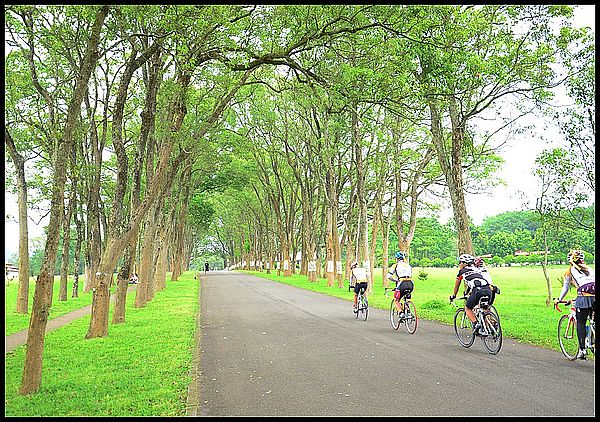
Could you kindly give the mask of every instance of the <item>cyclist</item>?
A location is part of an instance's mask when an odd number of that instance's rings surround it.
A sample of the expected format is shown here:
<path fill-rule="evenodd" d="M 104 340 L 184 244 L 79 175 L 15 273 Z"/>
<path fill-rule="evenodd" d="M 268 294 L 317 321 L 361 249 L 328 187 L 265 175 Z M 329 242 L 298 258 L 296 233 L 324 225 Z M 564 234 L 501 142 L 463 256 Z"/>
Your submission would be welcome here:
<path fill-rule="evenodd" d="M 354 287 L 354 293 L 353 312 L 356 313 L 358 312 L 357 306 L 357 302 L 358 294 L 361 288 L 366 292 L 368 286 L 368 282 L 366 270 L 358 267 L 358 262 L 354 261 L 350 267 L 351 271 L 350 278 L 350 287 Z"/>
<path fill-rule="evenodd" d="M 557 301 L 562 301 L 568 292 L 571 284 L 577 288 L 577 296 L 575 300 L 577 331 L 579 346 L 579 350 L 576 359 L 586 359 L 586 355 L 587 351 L 585 346 L 586 328 L 586 319 L 591 315 L 595 308 L 595 277 L 593 269 L 588 266 L 584 263 L 584 252 L 580 250 L 572 250 L 567 254 L 567 259 L 570 265 L 563 277 L 564 282 L 562 290 Z"/>
<path fill-rule="evenodd" d="M 412 280 L 412 267 L 405 261 L 405 254 L 399 251 L 395 253 L 396 262 L 390 269 L 388 273 L 388 279 L 396 283 L 396 287 L 394 290 L 395 305 L 399 313 L 399 318 L 404 318 L 404 304 L 400 302 L 403 294 L 407 294 L 413 291 L 414 287 L 414 284 Z"/>
<path fill-rule="evenodd" d="M 484 262 L 483 258 L 477 256 L 474 260 L 474 265 L 481 271 L 482 275 L 488 283 L 490 287 L 492 294 L 490 298 L 490 305 L 492 305 L 495 299 L 495 295 L 500 293 L 500 289 L 493 284 L 491 276 Z"/>
<path fill-rule="evenodd" d="M 474 333 L 478 332 L 480 326 L 472 309 L 478 304 L 481 297 L 486 296 L 491 298 L 492 294 L 489 283 L 484 277 L 479 269 L 475 265 L 475 258 L 469 254 L 463 254 L 458 257 L 459 263 L 459 270 L 456 279 L 453 294 L 449 297 L 450 301 L 454 300 L 462 281 L 466 282 L 467 288 L 465 295 L 470 295 L 465 302 L 465 312 L 472 324 Z"/>

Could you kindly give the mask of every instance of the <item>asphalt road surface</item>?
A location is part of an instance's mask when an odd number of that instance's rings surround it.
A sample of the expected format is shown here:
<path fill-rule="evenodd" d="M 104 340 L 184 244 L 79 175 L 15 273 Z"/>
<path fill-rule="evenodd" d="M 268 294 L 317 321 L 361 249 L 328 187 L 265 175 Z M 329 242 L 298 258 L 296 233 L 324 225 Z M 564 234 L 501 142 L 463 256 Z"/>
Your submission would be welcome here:
<path fill-rule="evenodd" d="M 266 416 L 409 415 L 426 416 L 457 415 L 480 416 L 595 416 L 595 363 L 591 361 L 569 362 L 558 352 L 519 343 L 505 337 L 499 355 L 489 355 L 478 337 L 469 350 L 459 345 L 451 326 L 420 319 L 417 332 L 411 336 L 402 325 L 397 332 L 391 328 L 386 310 L 370 308 L 368 321 L 354 319 L 349 301 L 240 273 L 230 272 L 211 272 L 201 278 L 201 302 L 200 375 L 198 379 L 198 415 L 223 416 L 227 415 Z"/>

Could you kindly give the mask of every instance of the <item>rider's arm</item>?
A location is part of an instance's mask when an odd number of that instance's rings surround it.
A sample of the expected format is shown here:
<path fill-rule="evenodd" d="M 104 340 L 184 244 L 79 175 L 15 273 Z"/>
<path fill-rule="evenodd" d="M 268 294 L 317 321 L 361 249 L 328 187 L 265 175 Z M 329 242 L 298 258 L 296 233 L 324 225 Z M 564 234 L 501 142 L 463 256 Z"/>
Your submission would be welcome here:
<path fill-rule="evenodd" d="M 571 277 L 570 276 L 569 274 L 565 274 L 564 279 L 563 287 L 561 293 L 559 294 L 558 301 L 562 301 L 564 297 L 565 297 L 569 290 Z"/>
<path fill-rule="evenodd" d="M 453 296 L 456 296 L 462 280 L 462 276 L 458 276 L 456 279 L 453 294 Z"/>
<path fill-rule="evenodd" d="M 395 270 L 395 265 L 392 265 L 389 270 L 388 273 L 388 277 L 387 275 L 388 280 L 396 282 L 395 281 L 397 280 L 394 278 Z"/>

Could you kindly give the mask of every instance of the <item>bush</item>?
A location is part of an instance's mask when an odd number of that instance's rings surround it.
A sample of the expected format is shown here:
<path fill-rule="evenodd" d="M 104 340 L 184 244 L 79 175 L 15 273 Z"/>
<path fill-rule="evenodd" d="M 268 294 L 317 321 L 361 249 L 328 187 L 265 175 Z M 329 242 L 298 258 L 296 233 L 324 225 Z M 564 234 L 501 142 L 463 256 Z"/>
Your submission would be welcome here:
<path fill-rule="evenodd" d="M 427 279 L 428 275 L 429 274 L 422 269 L 424 268 L 421 268 L 421 269 L 418 276 L 421 281 L 423 281 Z"/>
<path fill-rule="evenodd" d="M 491 260 L 491 263 L 495 266 L 501 266 L 504 264 L 504 260 L 502 257 L 498 256 L 494 256 Z"/>
<path fill-rule="evenodd" d="M 456 264 L 456 259 L 453 257 L 446 257 L 443 261 L 445 267 L 450 268 L 454 267 Z"/>
<path fill-rule="evenodd" d="M 432 261 L 425 257 L 420 260 L 420 265 L 423 267 L 431 267 L 432 265 Z"/>

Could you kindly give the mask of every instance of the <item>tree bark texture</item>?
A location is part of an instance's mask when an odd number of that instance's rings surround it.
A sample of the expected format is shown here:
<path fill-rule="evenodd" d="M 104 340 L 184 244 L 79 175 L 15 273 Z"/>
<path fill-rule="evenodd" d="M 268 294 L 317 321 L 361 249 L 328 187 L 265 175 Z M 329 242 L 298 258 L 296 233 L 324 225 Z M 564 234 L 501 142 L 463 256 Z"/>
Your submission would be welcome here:
<path fill-rule="evenodd" d="M 87 84 L 98 59 L 98 46 L 100 39 L 100 31 L 109 10 L 109 6 L 102 6 L 96 15 L 75 86 L 72 99 L 69 106 L 60 150 L 56 150 L 53 167 L 52 196 L 47 238 L 42 266 L 36 282 L 32 312 L 28 332 L 27 347 L 21 385 L 19 393 L 23 395 L 34 393 L 38 391 L 42 380 L 42 363 L 45 331 L 49 312 L 49 306 L 47 299 L 54 275 L 54 264 L 58 247 L 60 226 L 62 220 L 64 187 L 66 179 L 67 159 L 73 146 L 74 134 L 84 96 L 87 90 Z"/>
<path fill-rule="evenodd" d="M 27 201 L 27 187 L 24 167 L 25 161 L 22 155 L 18 153 L 16 146 L 7 128 L 5 126 L 5 142 L 16 171 L 17 197 L 18 204 L 19 222 L 19 284 L 17 296 L 16 309 L 16 313 L 28 314 L 29 281 L 29 263 L 28 240 Z"/>

